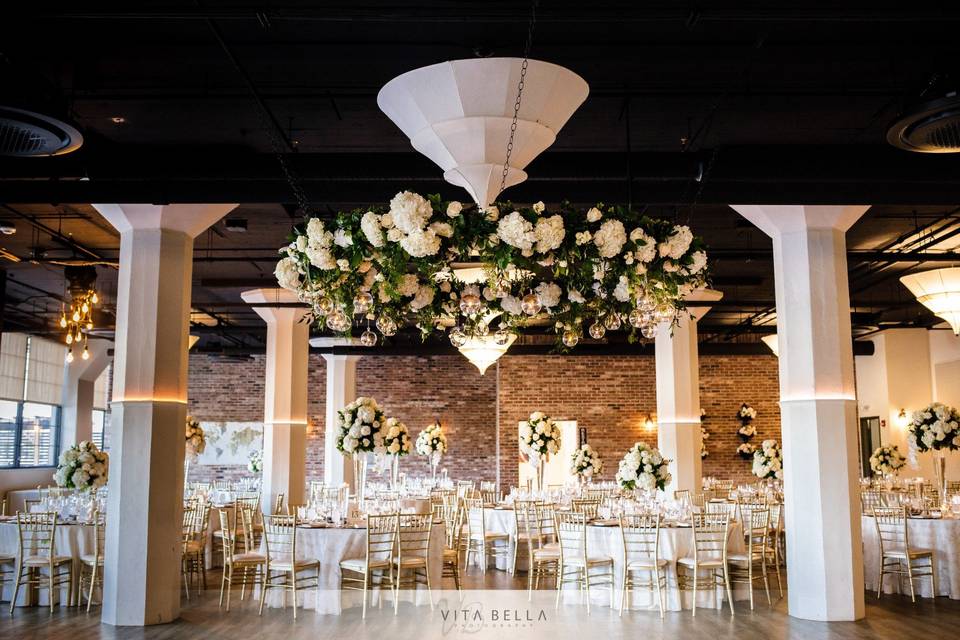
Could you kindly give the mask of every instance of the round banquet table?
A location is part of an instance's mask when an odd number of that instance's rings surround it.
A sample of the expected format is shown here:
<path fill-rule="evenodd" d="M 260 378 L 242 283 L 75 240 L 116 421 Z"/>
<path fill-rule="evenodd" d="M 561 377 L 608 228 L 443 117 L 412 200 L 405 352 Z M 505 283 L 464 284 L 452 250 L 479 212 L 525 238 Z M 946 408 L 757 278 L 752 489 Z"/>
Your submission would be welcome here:
<path fill-rule="evenodd" d="M 366 557 L 366 527 L 332 527 L 312 528 L 308 526 L 300 526 L 296 534 L 297 559 L 315 559 L 320 562 L 319 585 L 316 590 L 310 588 L 298 593 L 298 606 L 324 614 L 340 614 L 343 608 L 361 607 L 362 591 L 340 591 L 341 570 L 339 565 L 342 560 Z M 435 600 L 442 588 L 442 575 L 444 540 L 443 524 L 435 523 L 432 530 L 429 551 L 430 579 Z M 400 593 L 401 601 L 413 602 L 417 605 L 429 605 L 425 585 L 420 585 L 416 591 L 404 589 Z M 279 589 L 272 589 L 266 594 L 265 607 L 282 607 L 283 592 Z M 372 602 L 378 602 L 379 590 L 374 588 Z M 314 569 L 301 573 L 305 577 L 310 576 Z M 286 596 L 288 600 L 293 596 L 288 592 Z M 255 595 L 259 598 L 259 588 Z"/>
<path fill-rule="evenodd" d="M 693 535 L 691 527 L 661 527 L 659 557 L 668 561 L 665 572 L 666 576 L 665 604 L 666 610 L 675 611 L 692 608 L 693 592 L 681 592 L 677 586 L 676 561 L 682 557 L 693 557 Z M 605 555 L 613 558 L 616 590 L 614 596 L 615 606 L 619 607 L 621 596 L 620 587 L 623 577 L 623 543 L 619 526 L 600 526 L 588 525 L 587 530 L 587 542 L 591 555 Z M 510 570 L 516 538 L 516 522 L 513 510 L 504 508 L 485 509 L 485 526 L 488 533 L 507 533 L 510 537 L 511 553 L 506 557 L 496 557 L 496 569 Z M 721 608 L 725 601 L 725 588 L 697 592 L 697 608 Z M 631 609 L 658 609 L 655 594 L 643 589 L 636 589 L 629 601 Z M 745 549 L 741 525 L 736 522 L 730 524 L 728 535 L 728 553 L 743 553 Z M 591 590 L 591 603 L 603 605 L 609 604 L 609 592 L 604 586 Z M 749 588 L 745 585 L 731 585 L 734 600 L 749 600 Z M 526 547 L 521 546 L 517 560 L 517 570 L 527 570 Z M 492 554 L 488 554 L 488 561 L 492 567 Z M 571 582 L 565 588 L 576 588 Z"/>
<path fill-rule="evenodd" d="M 951 599 L 960 600 L 960 519 L 954 518 L 931 519 L 909 518 L 908 525 L 910 547 L 934 550 L 934 563 L 937 580 L 937 596 L 947 596 Z M 872 516 L 862 516 L 862 532 L 864 555 L 865 588 L 869 591 L 876 591 L 880 564 L 878 540 L 875 521 Z M 923 578 L 913 582 L 918 596 L 928 598 L 934 596 L 930 578 Z M 884 576 L 884 593 L 900 593 L 900 587 L 897 576 Z M 909 593 L 909 587 L 903 578 L 902 583 L 904 593 Z"/>
<path fill-rule="evenodd" d="M 94 550 L 94 526 L 84 524 L 63 524 L 58 522 L 55 532 L 55 555 L 71 556 L 73 560 L 74 582 L 78 584 L 81 564 L 80 557 L 84 554 L 92 554 Z M 19 536 L 16 519 L 0 521 L 0 555 L 17 557 Z M 36 590 L 23 585 L 17 600 L 17 606 L 49 605 L 47 590 Z M 55 603 L 66 603 L 70 601 L 68 585 L 64 585 L 54 593 Z M 6 580 L 2 587 L 2 600 L 9 602 L 13 592 L 12 580 Z M 15 564 L 3 566 L 11 571 L 16 569 Z M 95 601 L 100 595 L 95 594 Z"/>

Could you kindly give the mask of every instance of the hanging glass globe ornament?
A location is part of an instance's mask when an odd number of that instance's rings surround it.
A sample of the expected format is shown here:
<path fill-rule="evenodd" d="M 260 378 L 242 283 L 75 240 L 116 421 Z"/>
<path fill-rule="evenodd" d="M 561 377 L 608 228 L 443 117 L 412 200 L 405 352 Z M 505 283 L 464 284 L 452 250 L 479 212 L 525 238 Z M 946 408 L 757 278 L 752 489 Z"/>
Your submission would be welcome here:
<path fill-rule="evenodd" d="M 326 323 L 329 329 L 336 332 L 342 332 L 348 329 L 351 323 L 344 312 L 340 308 L 327 315 Z"/>
<path fill-rule="evenodd" d="M 362 345 L 368 347 L 372 347 L 376 345 L 378 338 L 376 333 L 372 331 L 368 328 L 362 333 L 360 337 L 360 341 Z"/>
<path fill-rule="evenodd" d="M 642 329 L 647 323 L 643 313 L 636 309 L 634 309 L 629 312 L 628 319 L 629 324 L 635 328 Z"/>
<path fill-rule="evenodd" d="M 592 324 L 589 328 L 589 335 L 593 338 L 598 340 L 603 338 L 607 329 L 598 321 Z"/>
<path fill-rule="evenodd" d="M 316 306 L 316 310 L 319 315 L 327 315 L 334 309 L 334 304 L 332 300 L 328 298 L 324 297 L 318 301 Z"/>
<path fill-rule="evenodd" d="M 460 326 L 455 326 L 449 333 L 449 339 L 452 345 L 457 348 L 462 347 L 466 343 L 467 339 L 466 335 Z"/>
<path fill-rule="evenodd" d="M 494 333 L 494 340 L 496 344 L 501 346 L 505 345 L 509 342 L 510 336 L 510 332 L 503 328 Z"/>
<path fill-rule="evenodd" d="M 656 337 L 658 329 L 658 325 L 653 323 L 648 323 L 640 327 L 641 334 L 644 338 L 648 339 L 652 339 Z"/>
<path fill-rule="evenodd" d="M 475 331 L 478 336 L 487 336 L 489 333 L 489 326 L 484 322 L 480 322 L 475 326 Z"/>
<path fill-rule="evenodd" d="M 353 305 L 354 307 L 354 312 L 358 314 L 365 314 L 371 308 L 373 301 L 373 297 L 369 292 L 361 291 L 355 296 Z"/>
<path fill-rule="evenodd" d="M 542 303 L 539 295 L 534 292 L 530 292 L 523 297 L 521 301 L 521 307 L 524 313 L 530 316 L 534 316 L 539 313 L 542 308 Z"/>
<path fill-rule="evenodd" d="M 676 312 L 674 307 L 666 304 L 662 304 L 656 307 L 655 315 L 658 322 L 672 322 Z"/>
<path fill-rule="evenodd" d="M 604 317 L 604 325 L 607 330 L 616 331 L 621 327 L 621 321 L 620 316 L 616 312 L 612 312 Z"/>
<path fill-rule="evenodd" d="M 573 348 L 578 344 L 579 340 L 579 336 L 577 332 L 569 329 L 563 332 L 562 341 L 565 346 L 569 348 Z"/>
<path fill-rule="evenodd" d="M 648 294 L 645 293 L 637 299 L 636 307 L 643 312 L 649 312 L 655 310 L 657 306 L 656 300 Z"/>
<path fill-rule="evenodd" d="M 471 293 L 466 293 L 461 296 L 460 305 L 460 311 L 466 315 L 474 315 L 479 312 L 482 307 L 482 301 L 479 295 Z"/>
<path fill-rule="evenodd" d="M 390 337 L 396 334 L 398 328 L 396 323 L 390 316 L 382 316 L 376 320 L 376 326 L 385 337 Z"/>

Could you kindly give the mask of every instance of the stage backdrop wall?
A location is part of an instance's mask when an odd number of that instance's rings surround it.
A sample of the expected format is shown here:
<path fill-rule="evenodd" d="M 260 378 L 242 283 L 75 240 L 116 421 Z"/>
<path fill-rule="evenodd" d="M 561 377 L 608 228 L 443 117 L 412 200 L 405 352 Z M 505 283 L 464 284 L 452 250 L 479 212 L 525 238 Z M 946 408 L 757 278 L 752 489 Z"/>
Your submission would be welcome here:
<path fill-rule="evenodd" d="M 644 416 L 656 410 L 653 357 L 547 356 L 506 356 L 483 377 L 461 356 L 401 357 L 362 357 L 357 366 L 358 394 L 375 396 L 389 413 L 406 422 L 414 437 L 429 421 L 439 418 L 447 431 L 451 449 L 442 464 L 458 477 L 496 481 L 498 469 L 503 487 L 516 482 L 518 470 L 516 425 L 534 410 L 543 410 L 558 418 L 574 420 L 587 430 L 588 441 L 601 452 L 607 466 L 603 478 L 613 478 L 621 455 L 638 439 L 655 445 L 657 429 L 646 430 Z M 262 446 L 260 438 L 234 437 L 237 431 L 262 429 L 264 355 L 240 358 L 191 353 L 190 358 L 189 413 L 218 432 L 223 424 L 230 432 L 212 445 L 214 449 L 226 447 L 226 453 L 209 452 L 190 467 L 190 480 L 232 479 L 248 474 L 244 461 L 251 451 Z M 710 435 L 704 475 L 750 481 L 750 463 L 736 457 L 738 420 L 734 417 L 742 401 L 757 409 L 755 445 L 765 438 L 779 438 L 777 359 L 772 356 L 702 356 L 700 375 L 702 405 L 707 414 L 703 424 Z M 317 353 L 309 358 L 307 479 L 322 479 L 325 384 L 325 360 Z M 414 454 L 402 460 L 401 469 L 413 474 L 428 474 L 427 462 Z"/>

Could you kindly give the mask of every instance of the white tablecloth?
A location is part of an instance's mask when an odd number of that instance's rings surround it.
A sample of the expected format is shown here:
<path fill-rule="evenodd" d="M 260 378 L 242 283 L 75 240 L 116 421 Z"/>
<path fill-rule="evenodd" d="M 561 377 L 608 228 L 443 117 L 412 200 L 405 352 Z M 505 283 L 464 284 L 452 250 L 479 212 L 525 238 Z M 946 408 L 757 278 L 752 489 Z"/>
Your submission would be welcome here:
<path fill-rule="evenodd" d="M 692 607 L 692 592 L 680 592 L 677 586 L 676 562 L 680 557 L 693 557 L 693 538 L 692 529 L 683 527 L 663 527 L 660 531 L 660 557 L 668 561 L 666 569 L 667 587 L 665 594 L 666 610 L 675 611 Z M 588 526 L 588 547 L 591 555 L 605 555 L 613 558 L 616 588 L 615 604 L 618 608 L 621 596 L 619 591 L 623 576 L 623 544 L 619 527 Z M 511 554 L 515 545 L 516 533 L 516 521 L 512 509 L 487 509 L 485 513 L 485 525 L 488 533 L 506 533 L 510 535 Z M 697 606 L 707 608 L 721 608 L 725 601 L 725 593 L 723 588 L 715 590 L 698 592 Z M 728 535 L 728 553 L 744 553 L 745 547 L 740 523 L 732 523 Z M 630 602 L 632 608 L 658 608 L 655 599 L 642 589 L 638 589 L 631 595 Z M 591 601 L 600 604 L 609 603 L 609 592 L 604 588 L 591 589 Z M 731 585 L 735 600 L 749 599 L 749 591 L 745 585 Z M 517 564 L 518 571 L 527 569 L 526 548 L 521 546 Z M 497 569 L 508 569 L 512 563 L 512 555 L 507 558 L 496 558 Z M 572 583 L 567 587 L 574 588 Z"/>
<path fill-rule="evenodd" d="M 946 596 L 955 600 L 960 600 L 960 519 L 910 519 L 908 521 L 910 548 L 921 548 L 933 550 L 935 557 L 935 569 L 937 577 L 938 596 Z M 873 516 L 862 516 L 865 582 L 866 590 L 876 591 L 878 582 L 879 560 L 879 545 L 875 522 Z M 930 578 L 915 580 L 915 589 L 920 597 L 932 597 L 932 587 Z M 884 593 L 900 593 L 897 576 L 884 576 Z M 902 582 L 904 593 L 910 593 L 905 577 Z"/>
<path fill-rule="evenodd" d="M 361 606 L 361 591 L 340 591 L 341 572 L 339 564 L 342 560 L 366 557 L 366 530 L 362 528 L 331 528 L 298 528 L 296 542 L 298 559 L 315 559 L 320 561 L 319 586 L 318 590 L 310 589 L 298 594 L 298 605 L 325 614 L 340 614 L 342 609 Z M 430 579 L 435 601 L 441 588 L 444 540 L 443 525 L 435 524 L 432 531 L 430 545 Z M 401 602 L 412 601 L 418 605 L 429 606 L 425 586 L 414 591 L 401 590 Z M 281 589 L 270 589 L 265 600 L 265 607 L 281 607 Z M 288 604 L 292 602 L 292 594 L 287 593 Z M 388 597 L 386 606 L 392 605 L 392 600 Z"/>
<path fill-rule="evenodd" d="M 71 524 L 58 524 L 55 533 L 55 555 L 70 555 L 74 560 L 73 566 L 75 582 L 79 579 L 81 555 L 94 553 L 94 527 L 89 525 Z M 0 522 L 0 555 L 16 556 L 18 549 L 18 530 L 16 521 Z M 24 585 L 18 597 L 17 606 L 42 605 L 49 605 L 48 594 L 46 590 L 39 591 L 39 597 Z M 8 602 L 12 596 L 13 590 L 12 580 L 8 580 L 2 586 L 2 600 Z M 64 585 L 56 594 L 57 601 L 65 605 L 69 600 L 68 586 Z M 3 568 L 15 571 L 15 565 L 8 565 Z"/>

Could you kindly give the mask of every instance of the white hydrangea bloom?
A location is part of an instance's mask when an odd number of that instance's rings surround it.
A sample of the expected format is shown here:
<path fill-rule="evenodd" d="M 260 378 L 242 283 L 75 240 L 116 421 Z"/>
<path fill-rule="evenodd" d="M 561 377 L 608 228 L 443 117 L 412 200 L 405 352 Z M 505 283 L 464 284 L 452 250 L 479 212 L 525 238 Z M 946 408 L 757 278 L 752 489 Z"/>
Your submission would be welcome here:
<path fill-rule="evenodd" d="M 296 291 L 300 285 L 300 279 L 299 268 L 296 260 L 290 257 L 279 260 L 275 269 L 275 273 L 279 286 L 290 291 Z"/>
<path fill-rule="evenodd" d="M 500 220 L 498 224 L 497 235 L 503 242 L 527 252 L 532 249 L 534 243 L 537 240 L 533 224 L 528 221 L 518 212 L 514 211 Z"/>
<path fill-rule="evenodd" d="M 440 239 L 434 231 L 428 228 L 424 230 L 420 229 L 415 229 L 407 235 L 400 239 L 400 245 L 407 253 L 413 257 L 422 257 L 434 255 L 439 251 L 441 242 Z"/>
<path fill-rule="evenodd" d="M 560 247 L 565 236 L 565 231 L 563 222 L 563 218 L 559 215 L 555 215 L 548 218 L 542 218 L 538 219 L 534 231 L 536 242 L 536 251 L 540 253 L 546 253 Z"/>
<path fill-rule="evenodd" d="M 361 229 L 369 243 L 376 248 L 381 248 L 385 245 L 383 230 L 382 232 L 380 217 L 368 210 L 361 218 Z"/>
<path fill-rule="evenodd" d="M 541 282 L 535 289 L 540 298 L 541 303 L 543 307 L 550 308 L 556 307 L 559 304 L 562 293 L 562 289 L 555 283 L 551 283 Z"/>
<path fill-rule="evenodd" d="M 403 233 L 409 234 L 417 230 L 421 230 L 425 227 L 433 212 L 430 202 L 418 194 L 407 191 L 403 191 L 394 196 L 390 203 L 390 212 L 393 223 Z"/>
<path fill-rule="evenodd" d="M 619 220 L 611 219 L 604 221 L 600 228 L 594 235 L 593 239 L 594 243 L 598 248 L 600 255 L 605 258 L 611 258 L 619 254 L 623 247 L 627 239 L 625 228 Z"/>

